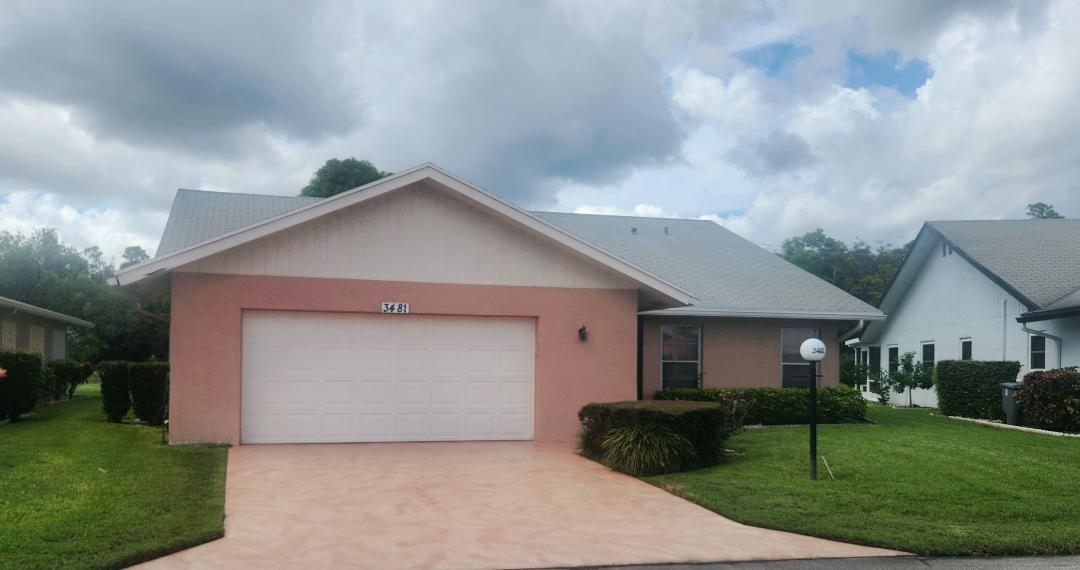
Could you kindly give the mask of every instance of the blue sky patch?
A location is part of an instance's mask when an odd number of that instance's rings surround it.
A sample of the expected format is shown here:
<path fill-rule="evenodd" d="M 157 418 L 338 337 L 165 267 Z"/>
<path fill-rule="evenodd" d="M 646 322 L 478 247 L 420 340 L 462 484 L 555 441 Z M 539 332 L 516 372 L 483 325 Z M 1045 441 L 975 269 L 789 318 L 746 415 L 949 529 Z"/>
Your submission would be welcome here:
<path fill-rule="evenodd" d="M 921 59 L 911 59 L 901 64 L 901 56 L 897 51 L 892 50 L 879 54 L 869 54 L 852 51 L 848 53 L 848 75 L 847 86 L 853 88 L 880 86 L 892 87 L 906 97 L 914 98 L 916 90 L 925 83 L 932 74 L 927 62 Z"/>
<path fill-rule="evenodd" d="M 758 69 L 771 77 L 779 76 L 788 74 L 798 62 L 813 51 L 810 47 L 790 41 L 773 43 L 734 53 L 734 57 L 745 65 Z"/>

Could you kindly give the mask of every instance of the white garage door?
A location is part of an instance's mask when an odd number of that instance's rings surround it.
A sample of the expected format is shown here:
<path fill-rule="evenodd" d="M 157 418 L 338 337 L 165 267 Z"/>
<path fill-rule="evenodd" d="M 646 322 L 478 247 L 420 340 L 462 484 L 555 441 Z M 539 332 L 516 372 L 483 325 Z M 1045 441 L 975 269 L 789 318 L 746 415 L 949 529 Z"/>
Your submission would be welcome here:
<path fill-rule="evenodd" d="M 509 440 L 532 439 L 533 429 L 534 359 L 534 322 L 530 319 L 483 317 L 450 317 L 249 311 L 243 317 L 242 443 Z"/>

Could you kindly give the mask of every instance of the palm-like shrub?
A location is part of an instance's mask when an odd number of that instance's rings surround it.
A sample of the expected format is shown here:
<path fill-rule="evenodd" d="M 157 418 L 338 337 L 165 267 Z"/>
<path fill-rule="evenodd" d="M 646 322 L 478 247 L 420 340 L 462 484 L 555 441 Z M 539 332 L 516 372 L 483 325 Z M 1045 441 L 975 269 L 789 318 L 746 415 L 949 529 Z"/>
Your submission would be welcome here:
<path fill-rule="evenodd" d="M 603 452 L 601 462 L 614 470 L 636 476 L 644 476 L 677 471 L 694 464 L 696 456 L 693 446 L 687 438 L 665 427 L 650 423 L 635 425 L 628 425 L 616 428 L 601 436 L 600 446 Z"/>

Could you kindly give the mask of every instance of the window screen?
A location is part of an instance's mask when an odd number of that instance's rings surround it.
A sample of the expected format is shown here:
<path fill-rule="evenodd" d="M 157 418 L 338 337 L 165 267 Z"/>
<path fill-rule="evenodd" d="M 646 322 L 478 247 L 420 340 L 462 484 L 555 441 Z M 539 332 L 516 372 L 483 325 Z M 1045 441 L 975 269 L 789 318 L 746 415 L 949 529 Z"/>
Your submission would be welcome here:
<path fill-rule="evenodd" d="M 972 343 L 971 339 L 961 339 L 961 360 L 972 360 Z"/>
<path fill-rule="evenodd" d="M 899 351 L 898 347 L 894 346 L 888 348 L 888 370 L 890 374 L 897 372 L 899 364 Z"/>
<path fill-rule="evenodd" d="M 700 325 L 661 325 L 661 332 L 661 377 L 663 387 L 698 387 L 700 376 Z"/>
<path fill-rule="evenodd" d="M 922 344 L 922 366 L 926 369 L 933 368 L 935 361 L 935 347 L 933 343 Z"/>
<path fill-rule="evenodd" d="M 1030 338 L 1030 365 L 1031 369 L 1044 369 L 1046 364 L 1045 337 L 1036 335 Z"/>
<path fill-rule="evenodd" d="M 781 328 L 781 387 L 808 387 L 808 365 L 802 358 L 799 351 L 802 342 L 810 338 L 818 337 L 818 330 L 813 328 Z"/>

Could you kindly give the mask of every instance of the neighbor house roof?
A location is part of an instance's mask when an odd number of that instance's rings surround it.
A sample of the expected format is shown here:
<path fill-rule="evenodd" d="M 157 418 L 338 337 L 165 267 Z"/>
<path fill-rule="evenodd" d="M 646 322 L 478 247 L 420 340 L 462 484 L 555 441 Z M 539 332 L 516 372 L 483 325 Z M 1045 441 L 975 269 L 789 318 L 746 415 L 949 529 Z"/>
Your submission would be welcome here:
<path fill-rule="evenodd" d="M 883 318 L 883 314 L 875 308 L 711 221 L 699 220 L 542 212 L 534 213 L 571 233 L 691 292 L 699 300 L 696 305 L 662 310 L 664 314 L 731 316 L 802 317 L 854 320 Z"/>
<path fill-rule="evenodd" d="M 140 297 L 164 293 L 166 282 L 165 278 L 173 269 L 212 255 L 418 183 L 430 181 L 489 211 L 501 216 L 565 247 L 639 284 L 655 305 L 664 306 L 691 304 L 695 299 L 692 294 L 613 255 L 588 243 L 500 198 L 461 179 L 432 164 L 423 164 L 371 183 L 324 199 L 315 200 L 250 223 L 260 211 L 270 212 L 274 207 L 285 208 L 292 204 L 273 201 L 263 204 L 246 205 L 240 208 L 242 214 L 215 213 L 216 207 L 203 208 L 202 199 L 212 199 L 205 196 L 196 198 L 183 216 L 177 216 L 177 223 L 168 222 L 169 250 L 148 261 L 120 270 L 113 279 L 113 283 Z M 224 200 L 250 200 L 242 195 L 234 195 Z M 195 243 L 188 243 L 188 239 L 202 239 Z M 244 222 L 242 227 L 227 229 Z M 221 234 L 206 237 L 223 229 Z"/>
<path fill-rule="evenodd" d="M 880 307 L 887 315 L 897 307 L 939 240 L 943 240 L 959 255 L 1027 307 L 1027 311 L 1018 319 L 1023 322 L 1080 314 L 1080 220 L 1070 219 L 1038 220 L 1020 220 L 931 221 L 924 224 L 880 303 Z M 880 322 L 868 325 L 860 340 L 872 343 L 884 327 Z"/>
<path fill-rule="evenodd" d="M 88 321 L 57 312 L 5 297 L 0 297 L 0 308 L 13 310 L 15 314 L 22 313 L 32 315 L 46 319 L 63 322 L 67 324 L 83 327 L 93 327 L 94 325 Z M 4 311 L 10 316 L 11 312 Z M 0 316 L 6 316 L 3 312 Z"/>
<path fill-rule="evenodd" d="M 884 317 L 880 311 L 710 221 L 540 212 L 532 212 L 535 216 L 588 244 L 692 294 L 698 301 L 693 305 L 663 311 L 689 315 L 799 317 L 842 319 L 874 319 Z M 322 199 L 179 190 L 157 253 L 159 258 L 274 217 L 317 203 Z"/>

